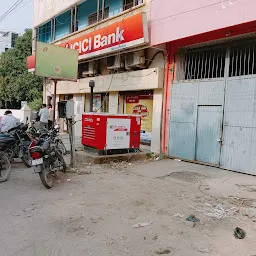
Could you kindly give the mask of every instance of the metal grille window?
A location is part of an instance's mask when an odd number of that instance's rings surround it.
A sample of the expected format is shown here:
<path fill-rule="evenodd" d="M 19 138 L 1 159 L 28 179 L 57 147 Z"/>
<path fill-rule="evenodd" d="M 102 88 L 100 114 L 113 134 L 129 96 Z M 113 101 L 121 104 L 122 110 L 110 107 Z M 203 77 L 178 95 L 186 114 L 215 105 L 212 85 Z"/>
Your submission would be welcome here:
<path fill-rule="evenodd" d="M 88 16 L 88 25 L 91 25 L 96 23 L 97 21 L 97 12 L 94 13 Z M 109 16 L 109 7 L 106 7 L 104 10 L 104 19 L 108 18 Z M 102 19 L 102 8 L 99 12 L 99 21 L 103 20 Z"/>
<path fill-rule="evenodd" d="M 256 62 L 255 42 L 251 43 L 252 42 L 248 43 L 244 43 L 237 46 L 234 46 L 230 48 L 230 58 L 229 73 L 229 77 L 240 76 L 256 74 L 256 67 L 255 60 Z"/>
<path fill-rule="evenodd" d="M 226 48 L 216 48 L 214 49 L 205 49 L 191 50 L 178 54 L 177 59 L 177 66 L 176 79 L 179 80 L 207 79 L 211 78 L 215 78 L 224 77 Z"/>
<path fill-rule="evenodd" d="M 123 0 L 123 10 L 127 10 L 135 6 L 139 5 L 143 3 L 143 0 Z"/>

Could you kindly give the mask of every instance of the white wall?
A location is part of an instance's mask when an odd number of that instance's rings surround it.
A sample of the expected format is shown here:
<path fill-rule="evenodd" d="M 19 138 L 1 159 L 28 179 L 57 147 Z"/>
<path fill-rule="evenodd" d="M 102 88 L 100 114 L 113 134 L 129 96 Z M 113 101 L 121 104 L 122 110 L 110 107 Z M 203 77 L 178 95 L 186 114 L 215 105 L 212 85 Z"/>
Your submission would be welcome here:
<path fill-rule="evenodd" d="M 156 89 L 154 90 L 153 101 L 153 109 L 152 128 L 152 133 L 151 148 L 151 152 L 158 153 L 160 153 L 160 149 L 161 145 L 160 141 L 161 123 L 162 102 L 162 96 L 163 90 L 161 89 Z"/>
<path fill-rule="evenodd" d="M 5 48 L 11 48 L 12 38 L 12 32 L 7 32 L 3 34 L 1 32 L 0 35 L 0 53 L 4 52 L 5 50 Z"/>
<path fill-rule="evenodd" d="M 28 124 L 29 123 L 31 122 L 31 110 L 28 106 L 24 106 L 22 109 L 18 110 L 17 109 L 11 110 L 13 115 L 14 116 L 20 120 L 21 122 L 26 123 L 26 119 Z M 4 116 L 4 114 L 7 109 L 0 109 L 0 117 Z M 8 110 L 10 110 L 9 108 Z"/>
<path fill-rule="evenodd" d="M 148 48 L 146 52 L 146 59 L 147 57 L 146 63 L 150 63 L 148 62 L 153 58 L 156 53 L 160 52 L 162 53 L 157 54 L 149 67 L 150 68 L 160 68 L 164 69 L 165 67 L 165 61 L 167 57 L 166 46 L 166 44 L 161 44 L 163 45 L 159 45 L 155 48 Z"/>
<path fill-rule="evenodd" d="M 119 73 L 118 74 L 101 76 L 90 78 L 79 79 L 78 82 L 62 81 L 58 82 L 57 89 L 57 94 L 73 94 L 88 93 L 90 92 L 89 83 L 90 79 L 95 81 L 95 87 L 94 91 L 97 92 L 123 91 L 143 90 L 147 90 L 159 88 L 163 88 L 164 74 L 164 69 L 158 68 L 152 68 L 150 69 L 146 69 L 138 71 Z"/>
<path fill-rule="evenodd" d="M 118 109 L 119 93 L 117 92 L 110 92 L 109 95 L 109 113 L 112 114 L 116 114 L 118 113 Z"/>

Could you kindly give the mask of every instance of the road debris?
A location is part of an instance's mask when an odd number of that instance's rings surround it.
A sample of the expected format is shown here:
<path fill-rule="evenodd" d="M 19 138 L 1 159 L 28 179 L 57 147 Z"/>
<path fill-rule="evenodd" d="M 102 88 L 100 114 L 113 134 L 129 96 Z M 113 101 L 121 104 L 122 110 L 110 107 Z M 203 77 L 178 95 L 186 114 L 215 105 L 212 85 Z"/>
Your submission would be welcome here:
<path fill-rule="evenodd" d="M 183 160 L 179 159 L 174 159 L 174 161 L 182 162 L 181 161 Z"/>
<path fill-rule="evenodd" d="M 33 207 L 29 208 L 25 208 L 21 210 L 24 212 L 28 212 L 32 211 L 36 209 L 36 207 Z"/>
<path fill-rule="evenodd" d="M 68 182 L 72 181 L 70 180 L 72 179 L 67 179 Z"/>
<path fill-rule="evenodd" d="M 153 222 L 147 222 L 143 223 L 139 223 L 132 226 L 132 228 L 139 228 L 148 226 L 152 225 Z"/>
<path fill-rule="evenodd" d="M 168 249 L 161 249 L 155 252 L 157 255 L 164 255 L 169 254 L 172 252 Z"/>
<path fill-rule="evenodd" d="M 97 223 L 101 220 L 103 220 L 103 218 L 101 217 L 92 217 L 91 219 L 92 223 Z"/>
<path fill-rule="evenodd" d="M 219 204 L 215 206 L 215 207 L 207 203 L 206 202 L 205 206 L 197 207 L 193 207 L 197 212 L 201 212 L 206 216 L 218 219 L 218 220 L 228 218 L 234 217 L 236 214 L 238 210 L 238 208 L 237 207 L 233 207 L 229 209 L 225 209 L 225 208 L 223 205 Z"/>
<path fill-rule="evenodd" d="M 246 235 L 246 232 L 242 229 L 238 227 L 237 227 L 234 232 L 234 234 L 235 238 L 240 239 L 244 239 Z"/>
<path fill-rule="evenodd" d="M 186 222 L 187 221 L 191 222 L 196 223 L 200 222 L 200 219 L 196 218 L 195 215 L 192 214 L 186 218 Z"/>
<path fill-rule="evenodd" d="M 185 216 L 178 213 L 177 213 L 172 216 L 177 217 L 183 218 Z"/>
<path fill-rule="evenodd" d="M 206 248 L 198 247 L 197 250 L 202 253 L 207 253 L 208 254 L 212 252 L 210 249 Z"/>

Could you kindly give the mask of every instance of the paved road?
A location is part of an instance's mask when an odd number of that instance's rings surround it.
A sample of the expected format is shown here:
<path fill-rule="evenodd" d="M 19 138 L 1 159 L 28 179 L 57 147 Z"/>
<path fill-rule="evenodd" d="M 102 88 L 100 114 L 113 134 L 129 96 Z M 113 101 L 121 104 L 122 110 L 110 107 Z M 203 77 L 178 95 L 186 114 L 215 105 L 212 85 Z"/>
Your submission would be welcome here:
<path fill-rule="evenodd" d="M 116 163 L 107 166 L 89 165 L 80 166 L 80 175 L 74 174 L 63 174 L 58 178 L 54 187 L 50 191 L 44 188 L 37 174 L 33 174 L 33 170 L 25 168 L 22 164 L 15 164 L 10 178 L 7 182 L 0 184 L 0 225 L 1 229 L 0 238 L 1 243 L 0 250 L 0 256 L 82 256 L 153 256 L 169 251 L 171 256 L 192 256 L 203 255 L 216 256 L 231 255 L 235 256 L 255 254 L 256 218 L 252 213 L 248 217 L 243 215 L 219 221 L 207 217 L 191 208 L 200 205 L 221 203 L 225 208 L 235 207 L 226 200 L 218 199 L 232 195 L 253 198 L 245 203 L 249 206 L 250 201 L 250 210 L 254 209 L 255 196 L 252 188 L 256 187 L 255 177 L 231 173 L 213 168 L 166 160 L 158 162 L 136 164 Z M 236 240 L 233 235 L 234 228 L 238 226 L 245 229 L 247 233 L 244 240 Z M 187 226 L 186 219 L 192 212 L 202 221 L 195 227 Z M 143 228 L 131 228 L 134 224 L 151 221 L 150 225 Z M 248 210 L 242 206 L 240 210 Z"/>

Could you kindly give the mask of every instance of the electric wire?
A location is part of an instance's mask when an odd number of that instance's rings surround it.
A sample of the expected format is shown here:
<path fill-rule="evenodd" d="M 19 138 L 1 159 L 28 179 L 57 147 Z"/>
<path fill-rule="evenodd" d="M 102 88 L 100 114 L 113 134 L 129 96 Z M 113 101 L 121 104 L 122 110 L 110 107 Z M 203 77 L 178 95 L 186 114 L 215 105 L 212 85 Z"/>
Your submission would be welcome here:
<path fill-rule="evenodd" d="M 0 22 L 2 21 L 10 15 L 15 9 L 21 5 L 24 0 L 18 0 L 3 14 L 0 18 Z"/>

